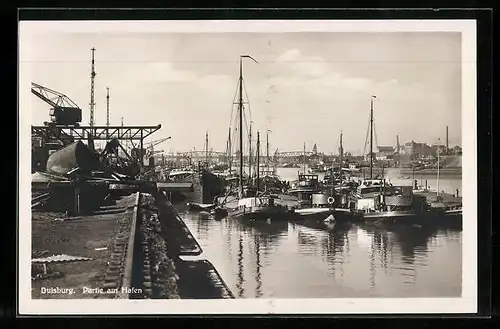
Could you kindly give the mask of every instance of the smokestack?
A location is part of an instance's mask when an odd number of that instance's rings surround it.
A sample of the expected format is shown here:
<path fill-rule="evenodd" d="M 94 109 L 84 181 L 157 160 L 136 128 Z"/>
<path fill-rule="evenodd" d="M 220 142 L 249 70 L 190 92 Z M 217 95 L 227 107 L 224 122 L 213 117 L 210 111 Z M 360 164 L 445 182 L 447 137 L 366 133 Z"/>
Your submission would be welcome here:
<path fill-rule="evenodd" d="M 396 145 L 397 149 L 397 152 L 399 155 L 400 149 L 399 135 L 397 135 L 397 147 Z"/>
<path fill-rule="evenodd" d="M 449 149 L 449 145 L 448 132 L 448 126 L 446 126 L 446 151 L 447 153 Z"/>

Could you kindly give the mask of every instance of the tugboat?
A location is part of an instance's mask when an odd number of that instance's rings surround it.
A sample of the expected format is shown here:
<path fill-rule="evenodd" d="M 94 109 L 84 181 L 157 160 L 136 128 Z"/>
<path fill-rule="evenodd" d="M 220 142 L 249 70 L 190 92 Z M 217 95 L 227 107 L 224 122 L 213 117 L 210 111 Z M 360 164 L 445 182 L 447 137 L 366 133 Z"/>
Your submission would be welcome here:
<path fill-rule="evenodd" d="M 298 174 L 298 181 L 292 183 L 292 187 L 286 193 L 296 198 L 298 208 L 304 208 L 312 206 L 312 195 L 316 193 L 320 193 L 322 190 L 322 186 L 318 179 L 318 175 L 314 174 Z"/>
<path fill-rule="evenodd" d="M 395 186 L 386 183 L 385 179 L 379 180 L 365 180 L 362 185 L 358 187 L 357 194 L 358 198 L 356 206 L 356 210 L 360 213 L 365 221 L 405 221 L 403 222 L 415 221 L 418 217 L 422 217 L 429 214 L 429 208 L 425 197 L 413 194 L 412 186 Z"/>
<path fill-rule="evenodd" d="M 370 123 L 370 175 L 369 179 L 364 180 L 357 190 L 356 211 L 362 216 L 365 221 L 404 222 L 416 221 L 417 217 L 422 217 L 429 214 L 428 204 L 425 197 L 414 195 L 412 186 L 395 186 L 386 183 L 385 179 L 373 179 L 373 101 L 376 96 L 371 96 Z"/>
<path fill-rule="evenodd" d="M 323 191 L 322 185 L 319 183 L 317 175 L 309 175 L 299 174 L 299 181 L 288 193 L 296 197 L 297 207 L 293 210 L 294 220 L 301 221 L 305 220 L 335 222 L 343 222 L 356 219 L 359 214 L 353 211 L 354 204 L 349 205 L 348 197 L 344 197 L 340 194 L 336 194 L 334 188 L 330 189 L 330 196 Z"/>

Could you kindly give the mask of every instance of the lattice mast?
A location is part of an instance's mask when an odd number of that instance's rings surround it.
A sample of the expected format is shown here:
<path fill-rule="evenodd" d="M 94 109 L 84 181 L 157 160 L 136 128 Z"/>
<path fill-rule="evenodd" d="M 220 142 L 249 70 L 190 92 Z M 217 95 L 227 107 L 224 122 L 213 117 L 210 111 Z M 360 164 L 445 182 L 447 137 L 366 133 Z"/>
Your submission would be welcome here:
<path fill-rule="evenodd" d="M 110 103 L 109 87 L 107 87 L 106 106 L 106 126 L 109 127 L 110 123 L 110 109 L 109 105 Z"/>
<path fill-rule="evenodd" d="M 207 130 L 206 134 L 205 143 L 205 161 L 207 164 L 208 166 L 209 160 L 209 135 Z"/>
<path fill-rule="evenodd" d="M 89 124 L 92 128 L 93 127 L 95 123 L 94 116 L 95 104 L 94 93 L 95 75 L 96 77 L 95 66 L 95 62 L 94 53 L 96 49 L 92 47 L 91 52 L 92 50 L 91 67 L 91 83 L 90 104 L 90 119 Z"/>

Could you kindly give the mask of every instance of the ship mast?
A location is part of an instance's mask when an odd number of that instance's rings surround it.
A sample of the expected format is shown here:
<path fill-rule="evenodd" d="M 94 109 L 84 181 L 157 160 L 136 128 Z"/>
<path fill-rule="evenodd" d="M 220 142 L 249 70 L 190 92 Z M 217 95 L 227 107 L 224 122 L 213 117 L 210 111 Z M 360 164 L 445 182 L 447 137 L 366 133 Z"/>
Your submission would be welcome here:
<path fill-rule="evenodd" d="M 249 172 L 249 177 L 251 182 L 252 180 L 252 141 L 251 143 L 252 137 L 252 121 L 250 121 L 249 134 L 249 141 L 248 139 L 249 145 L 249 156 L 248 160 Z"/>
<path fill-rule="evenodd" d="M 306 174 L 306 148 L 305 143 L 304 141 L 303 150 L 303 173 Z"/>
<path fill-rule="evenodd" d="M 259 168 L 260 164 L 260 133 L 261 132 L 257 131 L 257 143 L 256 156 L 257 166 L 256 179 L 257 179 L 256 183 L 256 187 L 257 193 L 259 192 L 259 188 L 260 182 L 259 183 L 260 177 L 260 172 Z"/>
<path fill-rule="evenodd" d="M 249 55 L 240 55 L 240 65 L 239 88 L 239 100 L 238 104 L 239 114 L 239 131 L 240 143 L 239 147 L 240 157 L 240 168 L 239 191 L 239 198 L 242 198 L 243 194 L 243 136 L 243 83 L 242 66 L 242 62 L 243 58 L 248 58 L 252 59 L 256 63 L 258 62 Z"/>
<path fill-rule="evenodd" d="M 269 171 L 269 131 L 271 130 L 267 130 L 266 135 L 266 156 L 267 168 L 268 173 Z"/>
<path fill-rule="evenodd" d="M 231 173 L 232 167 L 232 153 L 231 136 L 231 127 L 229 127 L 228 144 L 228 159 L 229 173 Z"/>
<path fill-rule="evenodd" d="M 239 197 L 240 199 L 243 195 L 243 182 L 242 184 L 243 176 L 243 121 L 243 116 L 242 112 L 243 110 L 242 87 L 242 57 L 240 57 L 240 66 L 239 89 L 239 101 L 238 105 L 239 123 L 239 127 L 240 143 L 239 147 L 240 157 L 240 168 L 239 189 Z"/>
<path fill-rule="evenodd" d="M 341 130 L 340 139 L 340 147 L 339 151 L 340 155 L 340 185 L 342 185 L 343 177 L 343 168 L 342 170 L 343 162 L 343 147 L 342 142 L 343 134 Z"/>
<path fill-rule="evenodd" d="M 437 198 L 437 202 L 440 202 L 439 197 L 440 196 L 439 191 L 440 166 L 440 138 L 438 139 L 437 152 L 437 190 L 436 194 Z"/>
<path fill-rule="evenodd" d="M 370 117 L 370 179 L 373 179 L 373 99 L 377 97 L 373 95 L 371 97 Z"/>

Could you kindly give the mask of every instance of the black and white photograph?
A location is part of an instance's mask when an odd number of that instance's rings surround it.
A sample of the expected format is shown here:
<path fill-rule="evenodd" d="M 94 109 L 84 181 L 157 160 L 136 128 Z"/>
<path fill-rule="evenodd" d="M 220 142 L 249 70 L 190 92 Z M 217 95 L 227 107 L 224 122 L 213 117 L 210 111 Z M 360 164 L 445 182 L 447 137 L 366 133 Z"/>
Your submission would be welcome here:
<path fill-rule="evenodd" d="M 20 314 L 261 314 L 449 313 L 477 312 L 476 21 L 433 20 L 313 21 L 240 21 L 23 21 L 19 22 L 19 146 L 20 150 L 19 289 Z"/>

